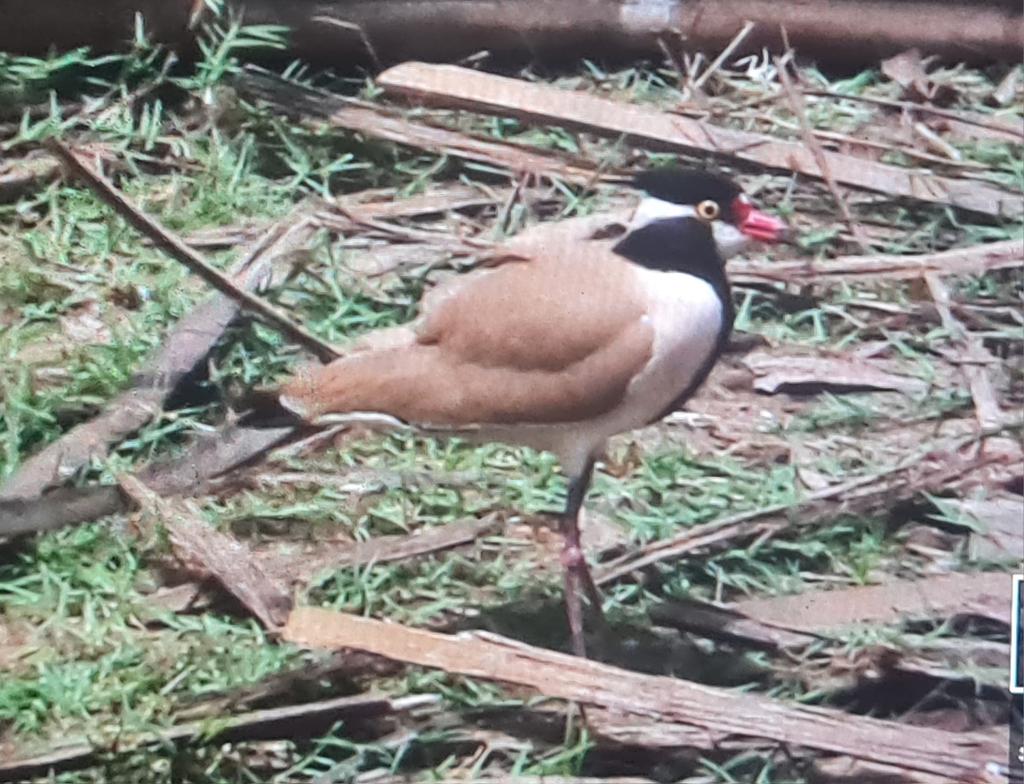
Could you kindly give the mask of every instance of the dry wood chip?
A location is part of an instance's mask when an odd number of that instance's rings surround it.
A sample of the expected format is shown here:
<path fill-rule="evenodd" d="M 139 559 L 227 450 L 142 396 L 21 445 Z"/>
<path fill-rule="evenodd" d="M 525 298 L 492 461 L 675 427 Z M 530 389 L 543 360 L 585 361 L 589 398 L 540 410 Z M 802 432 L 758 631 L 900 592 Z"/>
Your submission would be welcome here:
<path fill-rule="evenodd" d="M 1024 556 L 1024 501 L 1017 495 L 1000 495 L 995 497 L 982 499 L 944 499 L 942 504 L 958 511 L 971 521 L 970 548 L 970 558 L 1019 563 Z"/>
<path fill-rule="evenodd" d="M 732 609 L 761 622 L 801 632 L 810 633 L 860 623 L 896 624 L 909 619 L 943 619 L 954 615 L 978 614 L 1008 623 L 1011 579 L 1009 574 L 997 572 L 943 575 L 920 580 L 901 580 L 881 585 L 802 593 L 798 595 L 748 600 L 736 603 Z"/>
<path fill-rule="evenodd" d="M 955 92 L 949 85 L 938 84 L 929 77 L 925 69 L 920 50 L 911 48 L 881 62 L 882 73 L 896 83 L 903 89 L 905 97 L 911 100 L 943 103 L 954 96 Z"/>
<path fill-rule="evenodd" d="M 1012 67 L 993 92 L 991 97 L 993 102 L 1000 106 L 1007 106 L 1013 102 L 1017 94 L 1021 82 L 1022 70 L 1020 67 Z"/>

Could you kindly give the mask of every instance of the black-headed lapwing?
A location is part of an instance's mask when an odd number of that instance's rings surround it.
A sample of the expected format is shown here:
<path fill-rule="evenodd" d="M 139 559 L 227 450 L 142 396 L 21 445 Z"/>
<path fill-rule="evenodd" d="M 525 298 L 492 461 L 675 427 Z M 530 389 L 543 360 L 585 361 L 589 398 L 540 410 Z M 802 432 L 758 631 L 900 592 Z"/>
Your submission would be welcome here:
<path fill-rule="evenodd" d="M 576 220 L 542 226 L 508 242 L 497 254 L 498 262 L 436 288 L 423 299 L 419 317 L 409 325 L 373 333 L 330 364 L 304 370 L 269 395 L 278 413 L 312 426 L 345 421 L 382 421 L 440 434 L 525 445 L 555 453 L 568 479 L 568 497 L 562 521 L 565 594 L 574 653 L 584 655 L 580 586 L 600 614 L 599 596 L 581 550 L 578 518 L 595 462 L 610 436 L 655 422 L 682 405 L 704 381 L 729 338 L 734 315 L 724 261 L 752 241 L 777 242 L 786 235 L 785 223 L 756 209 L 738 185 L 726 178 L 703 171 L 666 168 L 639 173 L 634 182 L 643 195 L 635 209 L 618 221 Z"/>

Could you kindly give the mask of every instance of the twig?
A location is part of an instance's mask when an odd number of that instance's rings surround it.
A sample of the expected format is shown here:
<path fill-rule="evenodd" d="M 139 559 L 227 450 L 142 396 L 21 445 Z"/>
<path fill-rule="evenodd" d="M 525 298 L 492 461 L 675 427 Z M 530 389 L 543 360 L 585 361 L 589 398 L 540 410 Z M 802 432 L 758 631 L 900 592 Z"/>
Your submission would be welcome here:
<path fill-rule="evenodd" d="M 348 568 L 406 560 L 448 550 L 474 542 L 481 537 L 500 529 L 500 519 L 494 514 L 477 519 L 464 520 L 421 530 L 413 534 L 374 537 L 368 540 L 337 545 L 314 543 L 314 552 L 282 553 L 258 552 L 252 555 L 267 574 L 284 583 L 307 583 L 326 568 Z"/>
<path fill-rule="evenodd" d="M 736 35 L 701 75 L 693 81 L 693 87 L 699 90 L 703 85 L 722 65 L 736 50 L 756 27 L 755 23 L 747 19 L 743 26 Z"/>
<path fill-rule="evenodd" d="M 756 738 L 853 756 L 909 769 L 944 775 L 955 781 L 980 773 L 994 755 L 1005 755 L 1005 744 L 995 746 L 976 735 L 945 732 L 843 713 L 833 709 L 795 705 L 748 693 L 741 694 L 671 678 L 646 675 L 522 644 L 489 633 L 469 633 L 452 636 L 305 606 L 294 611 L 283 633 L 285 640 L 310 647 L 336 649 L 349 647 L 412 664 L 529 687 L 546 695 L 664 721 L 700 727 L 714 732 Z"/>
<path fill-rule="evenodd" d="M 665 40 L 665 36 L 658 36 L 657 42 L 660 49 L 667 60 L 671 64 L 676 75 L 677 87 L 682 90 L 687 79 L 687 71 L 685 62 L 680 56 L 678 49 Z M 672 43 L 681 44 L 677 36 L 673 36 L 677 39 Z"/>
<path fill-rule="evenodd" d="M 339 206 L 364 217 L 383 220 L 392 220 L 398 218 L 414 218 L 485 206 L 495 203 L 497 195 L 479 187 L 458 184 L 432 188 L 407 198 L 386 198 L 395 194 L 391 191 L 378 190 L 359 192 L 323 203 L 319 200 L 309 200 L 306 206 L 315 219 L 320 211 L 332 212 Z M 183 238 L 187 244 L 194 248 L 218 248 L 231 247 L 251 238 L 264 228 L 259 224 L 244 224 L 196 231 Z"/>
<path fill-rule="evenodd" d="M 974 402 L 977 420 L 982 431 L 999 427 L 1004 421 L 992 380 L 985 365 L 996 362 L 995 358 L 986 350 L 980 340 L 967 331 L 951 311 L 949 290 L 940 276 L 934 273 L 925 273 L 924 277 L 930 291 L 942 323 L 951 339 L 963 345 L 966 361 L 961 366 Z"/>
<path fill-rule="evenodd" d="M 162 227 L 133 204 L 105 177 L 90 166 L 71 148 L 55 139 L 48 143 L 48 148 L 64 162 L 75 175 L 83 179 L 99 198 L 163 251 L 195 273 L 219 292 L 237 302 L 240 307 L 258 316 L 325 362 L 331 361 L 341 355 L 334 347 L 307 331 L 260 298 L 236 286 L 229 277 L 214 268 L 180 239 Z"/>
<path fill-rule="evenodd" d="M 849 256 L 821 262 L 793 261 L 754 262 L 739 260 L 730 262 L 730 279 L 737 283 L 789 283 L 796 284 L 886 280 L 899 279 L 920 279 L 923 274 L 932 273 L 940 275 L 975 274 L 998 269 L 1019 267 L 1024 258 L 1024 241 L 1018 240 L 1005 241 L 918 255 L 885 255 Z"/>
<path fill-rule="evenodd" d="M 791 50 L 784 57 L 775 59 L 776 68 L 782 88 L 787 97 L 792 112 L 797 119 L 804 142 L 813 155 L 818 167 L 819 174 L 824 180 L 833 198 L 861 251 L 869 252 L 869 244 L 863 229 L 854 218 L 845 197 L 839 188 L 821 144 L 814 134 L 806 114 L 806 106 L 802 95 L 793 83 L 788 71 L 788 64 L 791 58 Z"/>
<path fill-rule="evenodd" d="M 362 26 L 357 23 L 340 19 L 326 15 L 313 16 L 312 21 L 356 32 L 368 55 L 373 65 L 379 73 L 384 67 L 382 61 L 371 41 L 364 30 Z"/>
<path fill-rule="evenodd" d="M 686 554 L 718 544 L 767 532 L 774 532 L 793 525 L 805 526 L 821 521 L 822 509 L 814 515 L 815 507 L 827 501 L 844 500 L 838 510 L 831 504 L 823 513 L 829 518 L 854 509 L 864 511 L 879 505 L 890 505 L 898 497 L 913 496 L 925 490 L 945 488 L 967 474 L 996 461 L 996 457 L 988 456 L 921 474 L 923 458 L 941 447 L 937 445 L 921 454 L 913 455 L 888 468 L 812 494 L 802 501 L 778 504 L 734 515 L 695 527 L 667 539 L 653 542 L 602 565 L 596 570 L 595 577 L 598 584 L 607 584 L 648 566 L 679 558 Z M 977 441 L 976 435 L 942 445 L 941 451 L 955 455 L 960 448 Z"/>
<path fill-rule="evenodd" d="M 1019 141 L 1024 141 L 1024 132 L 1018 127 L 1001 123 L 979 119 L 975 117 L 929 105 L 869 96 L 848 94 L 827 90 L 807 89 L 806 95 L 873 104 L 914 113 L 930 114 L 981 128 L 1014 138 Z"/>
<path fill-rule="evenodd" d="M 169 744 L 195 742 L 220 744 L 250 740 L 297 739 L 318 736 L 339 722 L 358 722 L 429 706 L 437 702 L 435 695 L 415 695 L 395 699 L 383 697 L 359 695 L 333 698 L 311 703 L 259 710 L 224 719 L 216 724 L 200 721 L 187 722 L 156 733 L 132 737 L 119 737 L 112 751 L 123 755 L 150 747 L 165 747 Z M 0 782 L 16 782 L 89 766 L 108 753 L 108 749 L 89 743 L 78 743 L 56 748 L 49 752 L 33 757 L 0 760 Z"/>
<path fill-rule="evenodd" d="M 942 156 L 923 151 L 915 147 L 889 143 L 865 138 L 858 138 L 848 134 L 837 132 L 817 129 L 813 129 L 813 135 L 818 139 L 837 142 L 852 147 L 864 147 L 882 151 L 895 153 L 931 163 L 940 164 L 947 167 L 955 167 L 965 171 L 966 175 L 988 171 L 988 167 L 975 161 L 953 160 L 946 155 Z M 787 122 L 776 117 L 772 117 L 772 121 L 776 127 L 799 131 L 799 125 Z M 691 113 L 683 111 L 679 113 L 690 115 Z"/>
<path fill-rule="evenodd" d="M 950 161 L 958 163 L 962 161 L 962 156 L 958 150 L 921 122 L 917 121 L 912 124 L 912 130 L 925 141 L 927 145 Z"/>
<path fill-rule="evenodd" d="M 453 238 L 450 234 L 436 231 L 427 231 L 384 221 L 365 214 L 357 208 L 352 208 L 339 204 L 334 204 L 331 211 L 337 215 L 327 215 L 321 214 L 320 219 L 326 225 L 337 224 L 338 216 L 348 223 L 366 229 L 370 229 L 394 240 L 449 246 L 453 251 L 460 252 L 491 248 L 493 243 L 472 238 L 460 237 Z"/>

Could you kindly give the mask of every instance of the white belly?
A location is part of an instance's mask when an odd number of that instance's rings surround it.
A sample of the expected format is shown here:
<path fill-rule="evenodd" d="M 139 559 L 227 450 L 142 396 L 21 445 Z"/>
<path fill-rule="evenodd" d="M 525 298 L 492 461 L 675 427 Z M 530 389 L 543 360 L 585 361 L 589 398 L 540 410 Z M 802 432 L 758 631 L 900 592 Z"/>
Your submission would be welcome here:
<path fill-rule="evenodd" d="M 640 275 L 647 289 L 650 305 L 646 317 L 653 326 L 654 344 L 651 360 L 631 383 L 621 403 L 609 412 L 595 419 L 584 422 L 539 426 L 520 426 L 498 438 L 557 453 L 566 475 L 572 476 L 581 472 L 590 458 L 602 449 L 608 438 L 616 434 L 644 426 L 663 413 L 693 381 L 716 348 L 723 325 L 723 306 L 711 285 L 699 278 L 685 273 L 642 270 Z"/>

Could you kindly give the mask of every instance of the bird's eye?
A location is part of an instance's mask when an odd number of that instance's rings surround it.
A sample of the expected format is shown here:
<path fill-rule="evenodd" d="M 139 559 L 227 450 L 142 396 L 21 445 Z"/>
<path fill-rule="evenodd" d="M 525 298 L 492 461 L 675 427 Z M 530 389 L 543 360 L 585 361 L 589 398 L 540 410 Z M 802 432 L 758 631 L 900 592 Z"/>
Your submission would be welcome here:
<path fill-rule="evenodd" d="M 718 203 L 712 200 L 704 200 L 697 205 L 696 210 L 697 216 L 704 221 L 712 221 L 718 218 L 720 211 Z"/>

